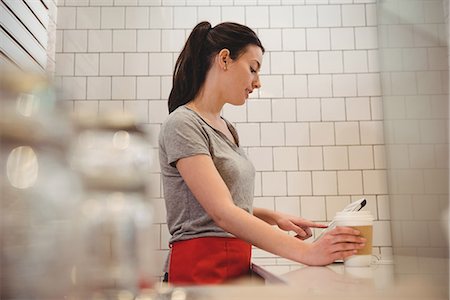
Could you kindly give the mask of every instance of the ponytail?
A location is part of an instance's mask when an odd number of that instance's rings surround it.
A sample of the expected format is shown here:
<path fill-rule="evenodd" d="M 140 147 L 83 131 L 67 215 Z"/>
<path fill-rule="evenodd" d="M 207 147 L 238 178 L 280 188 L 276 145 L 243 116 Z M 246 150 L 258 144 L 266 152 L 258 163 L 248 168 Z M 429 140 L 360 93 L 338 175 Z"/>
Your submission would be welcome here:
<path fill-rule="evenodd" d="M 169 114 L 177 108 L 189 102 L 195 98 L 205 81 L 207 72 L 211 66 L 212 57 L 220 51 L 225 48 L 230 51 L 230 57 L 234 59 L 244 52 L 246 46 L 250 44 L 256 45 L 260 47 L 264 54 L 264 49 L 256 33 L 246 26 L 230 22 L 226 22 L 219 24 L 213 28 L 209 22 L 204 21 L 195 26 L 187 40 L 176 62 L 173 74 L 173 83 L 168 102 Z"/>

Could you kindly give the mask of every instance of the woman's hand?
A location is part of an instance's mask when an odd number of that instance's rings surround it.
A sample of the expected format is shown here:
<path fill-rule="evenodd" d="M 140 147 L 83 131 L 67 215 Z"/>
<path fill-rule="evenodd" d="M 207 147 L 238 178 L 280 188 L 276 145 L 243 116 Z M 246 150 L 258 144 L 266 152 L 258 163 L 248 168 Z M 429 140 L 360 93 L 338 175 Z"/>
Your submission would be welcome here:
<path fill-rule="evenodd" d="M 302 218 L 282 213 L 276 212 L 275 221 L 276 225 L 281 229 L 287 231 L 293 231 L 297 234 L 296 237 L 303 240 L 307 239 L 312 236 L 312 232 L 311 228 L 326 228 L 328 225 L 313 222 Z"/>
<path fill-rule="evenodd" d="M 308 265 L 326 265 L 332 263 L 336 260 L 345 258 L 354 255 L 360 249 L 364 247 L 366 239 L 359 236 L 360 232 L 350 227 L 336 227 L 323 235 L 320 239 L 308 245 L 308 247 L 304 253 L 303 262 Z"/>

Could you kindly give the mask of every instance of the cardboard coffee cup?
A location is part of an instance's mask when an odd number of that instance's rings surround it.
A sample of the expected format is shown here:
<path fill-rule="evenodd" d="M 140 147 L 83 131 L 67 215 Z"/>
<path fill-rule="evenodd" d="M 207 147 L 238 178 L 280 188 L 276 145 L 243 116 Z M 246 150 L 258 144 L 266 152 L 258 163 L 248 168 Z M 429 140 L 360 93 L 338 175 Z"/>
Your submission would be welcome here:
<path fill-rule="evenodd" d="M 365 247 L 359 250 L 355 255 L 348 257 L 344 259 L 344 265 L 351 267 L 365 267 L 370 266 L 371 262 L 372 250 L 373 220 L 374 219 L 370 212 L 366 211 L 357 211 L 353 212 L 338 212 L 335 217 L 336 226 L 352 227 L 360 232 L 360 236 L 366 238 Z"/>

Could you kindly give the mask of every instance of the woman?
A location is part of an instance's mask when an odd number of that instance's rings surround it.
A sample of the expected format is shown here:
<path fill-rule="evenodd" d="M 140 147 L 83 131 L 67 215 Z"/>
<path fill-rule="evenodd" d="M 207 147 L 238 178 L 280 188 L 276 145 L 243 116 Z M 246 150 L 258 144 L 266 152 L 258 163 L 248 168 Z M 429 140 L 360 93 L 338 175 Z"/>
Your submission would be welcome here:
<path fill-rule="evenodd" d="M 327 227 L 322 225 L 296 217 L 260 208 L 252 208 L 255 170 L 240 146 L 237 132 L 229 122 L 220 116 L 224 104 L 243 105 L 251 92 L 261 86 L 259 76 L 264 48 L 255 33 L 248 27 L 234 23 L 222 23 L 212 28 L 208 22 L 201 22 L 192 31 L 176 63 L 173 78 L 173 86 L 169 98 L 169 117 L 162 126 L 159 139 L 160 149 L 160 159 L 169 230 L 171 234 L 171 251 L 168 262 L 168 281 L 175 284 L 192 284 L 221 283 L 249 272 L 252 245 L 286 258 L 309 265 L 324 265 L 354 254 L 364 244 L 364 239 L 358 237 L 359 232 L 350 228 L 339 228 L 332 230 L 317 242 L 307 244 L 301 240 L 312 236 L 311 227 Z M 276 224 L 281 230 L 297 232 L 296 238 L 271 227 Z"/>

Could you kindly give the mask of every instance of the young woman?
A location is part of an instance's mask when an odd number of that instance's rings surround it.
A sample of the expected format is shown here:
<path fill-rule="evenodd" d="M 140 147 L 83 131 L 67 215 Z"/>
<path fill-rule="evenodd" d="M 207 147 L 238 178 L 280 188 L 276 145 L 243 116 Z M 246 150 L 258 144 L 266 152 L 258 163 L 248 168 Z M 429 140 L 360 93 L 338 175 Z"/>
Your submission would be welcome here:
<path fill-rule="evenodd" d="M 256 34 L 248 27 L 231 22 L 222 23 L 212 28 L 208 22 L 201 22 L 192 31 L 176 63 L 173 78 L 173 85 L 169 98 L 169 116 L 162 126 L 159 138 L 160 158 L 168 226 L 172 237 L 170 241 L 171 250 L 168 261 L 168 281 L 175 284 L 196 284 L 221 283 L 248 273 L 250 266 L 251 244 L 280 256 L 309 265 L 325 265 L 353 254 L 363 246 L 364 240 L 358 236 L 359 232 L 350 228 L 335 228 L 313 244 L 301 241 L 311 236 L 311 227 L 327 227 L 304 219 L 260 208 L 252 208 L 255 170 L 240 146 L 238 134 L 232 124 L 220 116 L 224 104 L 243 105 L 252 91 L 261 86 L 259 76 L 264 49 Z M 296 238 L 270 226 L 277 225 L 281 230 L 297 232 Z"/>

